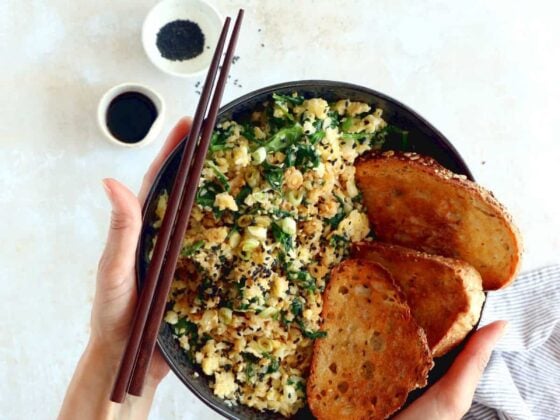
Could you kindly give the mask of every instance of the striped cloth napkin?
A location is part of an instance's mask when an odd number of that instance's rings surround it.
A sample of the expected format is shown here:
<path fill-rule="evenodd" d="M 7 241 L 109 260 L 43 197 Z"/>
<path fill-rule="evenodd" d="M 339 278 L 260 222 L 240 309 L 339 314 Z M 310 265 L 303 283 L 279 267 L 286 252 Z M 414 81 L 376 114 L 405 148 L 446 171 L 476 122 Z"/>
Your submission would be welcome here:
<path fill-rule="evenodd" d="M 495 349 L 476 392 L 472 406 L 464 419 L 469 420 L 503 419 L 522 420 L 560 419 L 560 265 L 556 265 L 523 274 L 508 288 L 502 291 L 489 293 L 480 324 L 482 326 L 501 319 L 509 321 L 508 330 Z"/>

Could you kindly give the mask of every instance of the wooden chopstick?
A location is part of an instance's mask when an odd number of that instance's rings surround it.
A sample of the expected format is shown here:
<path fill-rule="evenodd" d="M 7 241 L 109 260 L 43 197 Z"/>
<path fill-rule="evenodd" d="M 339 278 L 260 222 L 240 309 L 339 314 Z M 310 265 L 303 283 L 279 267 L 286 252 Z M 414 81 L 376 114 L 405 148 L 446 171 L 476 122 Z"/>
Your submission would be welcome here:
<path fill-rule="evenodd" d="M 168 202 L 166 212 L 156 242 L 145 281 L 136 309 L 129 338 L 124 352 L 121 361 L 110 399 L 115 402 L 122 403 L 128 390 L 140 350 L 143 334 L 151 307 L 159 277 L 175 222 L 189 173 L 193 154 L 200 134 L 216 76 L 219 69 L 219 65 L 231 19 L 228 17 L 225 21 L 208 73 L 195 114 L 191 131 L 188 137 L 183 140 L 185 144 L 179 167 Z"/>
<path fill-rule="evenodd" d="M 159 330 L 166 306 L 168 295 L 173 278 L 178 258 L 182 247 L 184 235 L 186 230 L 195 198 L 199 181 L 213 130 L 216 123 L 217 115 L 225 87 L 244 13 L 242 8 L 238 14 L 213 96 L 207 118 L 204 122 L 202 133 L 189 174 L 189 183 L 183 199 L 169 245 L 164 267 L 156 290 L 142 339 L 142 343 L 137 359 L 128 392 L 133 395 L 140 396 L 145 378 L 150 365 Z"/>

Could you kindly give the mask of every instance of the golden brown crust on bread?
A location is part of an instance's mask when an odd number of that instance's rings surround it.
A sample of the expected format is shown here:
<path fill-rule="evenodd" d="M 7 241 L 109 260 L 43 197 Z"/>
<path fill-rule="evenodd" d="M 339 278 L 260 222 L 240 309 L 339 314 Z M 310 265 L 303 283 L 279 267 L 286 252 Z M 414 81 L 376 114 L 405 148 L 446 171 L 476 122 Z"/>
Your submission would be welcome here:
<path fill-rule="evenodd" d="M 314 415 L 319 419 L 384 419 L 403 405 L 410 390 L 426 385 L 428 372 L 433 365 L 425 335 L 412 316 L 403 295 L 395 285 L 387 271 L 377 264 L 361 260 L 346 260 L 332 271 L 331 279 L 324 293 L 324 303 L 322 313 L 323 324 L 322 329 L 328 333 L 326 337 L 315 341 L 310 375 L 307 386 L 308 403 Z"/>
<path fill-rule="evenodd" d="M 442 356 L 462 341 L 478 321 L 485 296 L 482 290 L 482 281 L 478 272 L 470 265 L 462 261 L 429 254 L 398 246 L 372 241 L 354 244 L 351 256 L 380 264 L 392 275 L 393 279 L 403 292 L 413 316 L 426 333 L 427 338 L 433 357 Z"/>
<path fill-rule="evenodd" d="M 489 192 L 463 176 L 452 173 L 430 158 L 411 153 L 390 152 L 373 152 L 356 164 L 356 181 L 362 193 L 372 227 L 380 240 L 443 256 L 464 260 L 474 266 L 482 276 L 484 290 L 494 290 L 504 287 L 514 279 L 519 267 L 522 246 L 520 234 L 505 209 Z"/>

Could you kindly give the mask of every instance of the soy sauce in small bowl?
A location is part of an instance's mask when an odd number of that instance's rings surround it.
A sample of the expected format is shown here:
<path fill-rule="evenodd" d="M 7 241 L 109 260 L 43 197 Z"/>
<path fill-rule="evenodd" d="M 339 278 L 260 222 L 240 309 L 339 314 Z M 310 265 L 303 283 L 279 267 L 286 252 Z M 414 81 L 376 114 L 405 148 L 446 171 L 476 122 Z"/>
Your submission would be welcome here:
<path fill-rule="evenodd" d="M 164 107 L 163 101 L 159 95 L 145 86 L 136 84 L 123 84 L 110 89 L 101 99 L 98 109 L 98 122 L 101 129 L 110 142 L 127 147 L 139 147 L 150 143 L 158 134 L 162 126 Z"/>
<path fill-rule="evenodd" d="M 145 138 L 158 115 L 155 104 L 144 94 L 137 92 L 126 92 L 119 95 L 112 100 L 107 110 L 106 119 L 108 128 L 111 134 L 119 140 L 126 143 L 136 143 Z"/>

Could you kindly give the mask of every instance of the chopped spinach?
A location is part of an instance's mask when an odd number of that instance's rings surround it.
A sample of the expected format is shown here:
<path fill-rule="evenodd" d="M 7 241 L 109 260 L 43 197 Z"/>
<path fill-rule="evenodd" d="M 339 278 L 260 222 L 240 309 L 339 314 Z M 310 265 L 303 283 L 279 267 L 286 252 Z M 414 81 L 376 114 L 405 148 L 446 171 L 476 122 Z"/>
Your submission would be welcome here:
<path fill-rule="evenodd" d="M 300 316 L 302 314 L 303 310 L 303 306 L 301 300 L 297 298 L 294 298 L 293 302 L 292 300 L 291 310 L 292 314 L 296 317 Z"/>
<path fill-rule="evenodd" d="M 355 203 L 362 203 L 363 199 L 363 195 L 361 191 L 357 193 L 357 195 L 352 198 L 352 201 Z"/>
<path fill-rule="evenodd" d="M 233 310 L 233 303 L 231 300 L 227 299 L 220 301 L 220 307 L 227 308 Z"/>
<path fill-rule="evenodd" d="M 273 111 L 274 107 L 267 107 L 266 110 L 267 121 L 268 131 L 271 135 L 282 129 L 292 127 L 295 121 L 285 118 L 279 118 L 275 117 Z M 261 145 L 265 143 L 266 142 L 261 142 Z"/>
<path fill-rule="evenodd" d="M 313 276 L 312 276 L 306 271 L 299 271 L 297 272 L 288 272 L 288 278 L 294 281 L 301 287 L 306 290 L 310 291 L 314 291 L 317 289 L 316 282 Z"/>
<path fill-rule="evenodd" d="M 272 214 L 277 217 L 280 218 L 290 217 L 296 219 L 297 217 L 294 213 L 284 210 L 283 210 L 279 208 L 276 208 L 272 210 Z"/>
<path fill-rule="evenodd" d="M 173 325 L 174 332 L 178 337 L 184 336 L 188 336 L 189 349 L 187 353 L 189 360 L 193 361 L 195 353 L 200 349 L 203 345 L 199 339 L 198 328 L 194 323 L 190 321 L 186 317 L 180 319 L 177 323 Z"/>
<path fill-rule="evenodd" d="M 186 257 L 190 257 L 204 245 L 204 241 L 203 240 L 199 240 L 190 245 L 186 246 L 181 249 L 181 256 Z"/>
<path fill-rule="evenodd" d="M 246 363 L 245 373 L 248 379 L 252 379 L 255 375 L 255 364 L 257 364 L 259 360 L 256 356 L 250 353 L 246 352 L 241 352 L 242 357 Z"/>
<path fill-rule="evenodd" d="M 296 390 L 303 392 L 305 395 L 306 390 L 305 388 L 305 384 L 303 380 L 297 381 L 294 380 L 290 378 L 287 382 L 288 385 L 295 385 Z"/>
<path fill-rule="evenodd" d="M 249 304 L 245 303 L 247 304 L 242 304 L 240 305 L 236 308 L 233 310 L 240 312 L 247 312 L 250 306 L 250 304 Z"/>
<path fill-rule="evenodd" d="M 298 95 L 294 96 L 290 95 L 285 95 L 274 93 L 273 93 L 272 97 L 275 102 L 278 103 L 296 105 L 300 105 L 304 102 L 304 98 L 303 97 Z"/>
<path fill-rule="evenodd" d="M 290 321 L 286 318 L 287 312 L 283 310 L 281 311 L 280 312 L 280 320 L 281 324 L 285 327 L 286 327 L 293 321 Z"/>
<path fill-rule="evenodd" d="M 315 168 L 319 166 L 320 161 L 320 157 L 312 146 L 304 144 L 298 148 L 296 153 L 295 166 L 301 169 L 306 169 Z"/>
<path fill-rule="evenodd" d="M 357 141 L 362 144 L 365 140 L 369 140 L 373 137 L 373 133 L 367 133 L 363 132 L 361 133 L 342 133 L 341 137 L 346 140 L 352 140 Z"/>
<path fill-rule="evenodd" d="M 227 150 L 232 149 L 232 146 L 227 145 L 227 140 L 233 133 L 234 126 L 232 123 L 227 129 L 217 128 L 214 131 L 212 135 L 209 147 L 209 151 L 212 153 L 223 150 Z"/>
<path fill-rule="evenodd" d="M 270 355 L 265 356 L 270 359 L 270 363 L 266 371 L 267 375 L 268 374 L 278 371 L 280 366 L 280 359 L 278 358 L 274 358 Z"/>
<path fill-rule="evenodd" d="M 244 297 L 244 292 L 247 278 L 244 276 L 242 276 L 239 282 L 235 282 L 234 285 L 235 288 L 237 292 L 239 300 L 242 300 Z"/>
<path fill-rule="evenodd" d="M 302 144 L 298 146 L 292 146 L 287 150 L 287 154 L 286 158 L 285 163 L 287 167 L 294 166 L 298 169 L 304 172 L 309 169 L 319 166 L 320 158 L 315 149 L 312 145 Z"/>
<path fill-rule="evenodd" d="M 282 186 L 284 170 L 282 167 L 273 165 L 265 161 L 262 165 L 263 169 L 262 174 L 265 179 L 274 190 L 280 190 Z"/>
<path fill-rule="evenodd" d="M 296 321 L 304 337 L 312 339 L 323 338 L 328 334 L 324 331 L 314 331 L 306 329 L 304 322 L 301 318 L 303 311 L 303 307 L 302 303 L 300 299 L 295 298 L 292 302 L 291 309 L 292 314 L 296 317 Z"/>
<path fill-rule="evenodd" d="M 222 185 L 211 181 L 203 184 L 198 188 L 196 196 L 196 203 L 202 206 L 202 207 L 213 208 L 215 199 L 217 194 L 223 192 L 224 190 Z"/>
<path fill-rule="evenodd" d="M 228 181 L 228 178 L 221 172 L 217 166 L 213 161 L 209 160 L 208 164 L 213 171 L 216 176 L 216 177 L 222 186 L 225 191 L 230 191 L 230 185 Z"/>
<path fill-rule="evenodd" d="M 223 150 L 225 150 L 227 146 L 226 145 L 226 138 L 222 136 L 216 131 L 212 134 L 209 149 L 211 153 Z"/>
<path fill-rule="evenodd" d="M 334 234 L 330 239 L 330 243 L 332 247 L 339 248 L 344 247 L 349 243 L 349 239 L 345 236 L 344 235 L 340 235 Z"/>
<path fill-rule="evenodd" d="M 389 134 L 394 133 L 399 136 L 400 136 L 401 143 L 401 147 L 406 148 L 410 147 L 409 146 L 409 141 L 408 137 L 410 131 L 401 129 L 393 125 L 388 125 L 387 124 L 386 129 Z"/>
<path fill-rule="evenodd" d="M 291 145 L 290 147 L 285 150 L 286 158 L 285 157 L 284 163 L 287 168 L 295 165 L 297 147 L 295 145 Z"/>
<path fill-rule="evenodd" d="M 276 242 L 280 243 L 286 251 L 292 249 L 294 245 L 292 236 L 283 231 L 283 230 L 277 223 L 272 223 L 271 228 L 272 234 Z"/>
<path fill-rule="evenodd" d="M 214 338 L 209 334 L 205 332 L 199 341 L 199 346 L 202 347 L 210 340 Z"/>
<path fill-rule="evenodd" d="M 186 318 L 181 318 L 177 323 L 173 325 L 174 333 L 179 336 L 187 335 L 199 337 L 197 331 L 198 331 L 197 326 Z"/>
<path fill-rule="evenodd" d="M 309 330 L 306 329 L 304 324 L 302 320 L 298 320 L 298 324 L 302 333 L 304 337 L 315 340 L 313 339 L 323 338 L 327 336 L 327 332 L 319 330 L 315 331 Z"/>
<path fill-rule="evenodd" d="M 247 379 L 251 380 L 255 375 L 254 363 L 249 361 L 247 362 L 246 363 L 245 374 L 247 378 Z"/>
<path fill-rule="evenodd" d="M 245 122 L 245 123 L 241 125 L 241 133 L 245 138 L 251 142 L 256 142 L 255 131 L 254 133 L 254 128 L 251 122 Z"/>
<path fill-rule="evenodd" d="M 323 129 L 323 126 L 324 120 L 318 119 L 317 117 L 312 123 L 312 124 L 316 131 L 319 131 Z"/>
<path fill-rule="evenodd" d="M 355 120 L 351 117 L 347 117 L 343 119 L 341 126 L 341 130 L 346 133 L 347 133 L 354 123 Z"/>
<path fill-rule="evenodd" d="M 330 128 L 336 128 L 340 123 L 340 116 L 337 111 L 332 110 L 328 112 L 327 115 L 331 120 Z"/>
<path fill-rule="evenodd" d="M 326 134 L 324 130 L 316 130 L 312 135 L 308 136 L 309 140 L 309 142 L 313 145 L 317 144 L 319 142 L 324 138 L 325 138 Z"/>
<path fill-rule="evenodd" d="M 205 296 L 208 295 L 212 294 L 212 289 L 213 283 L 211 279 L 206 277 L 202 279 L 202 281 L 198 288 L 197 295 L 198 299 L 202 302 L 206 301 L 205 300 Z"/>
<path fill-rule="evenodd" d="M 299 141 L 303 135 L 303 131 L 301 125 L 297 124 L 290 127 L 282 128 L 275 133 L 268 141 L 263 144 L 267 152 L 271 152 L 282 151 Z"/>
<path fill-rule="evenodd" d="M 395 149 L 410 150 L 409 131 L 401 129 L 393 125 L 390 124 L 379 130 L 375 132 L 373 138 L 374 141 L 379 144 L 383 144 L 384 148 L 389 149 Z"/>
<path fill-rule="evenodd" d="M 338 196 L 335 195 L 335 196 L 339 203 L 339 208 L 338 206 L 337 213 L 332 218 L 328 219 L 327 218 L 327 223 L 332 226 L 333 229 L 336 229 L 345 216 L 344 203 L 343 199 Z"/>
<path fill-rule="evenodd" d="M 240 190 L 236 197 L 235 196 L 235 200 L 238 206 L 240 206 L 245 203 L 244 202 L 247 197 L 251 194 L 252 190 L 248 185 L 244 185 Z"/>

